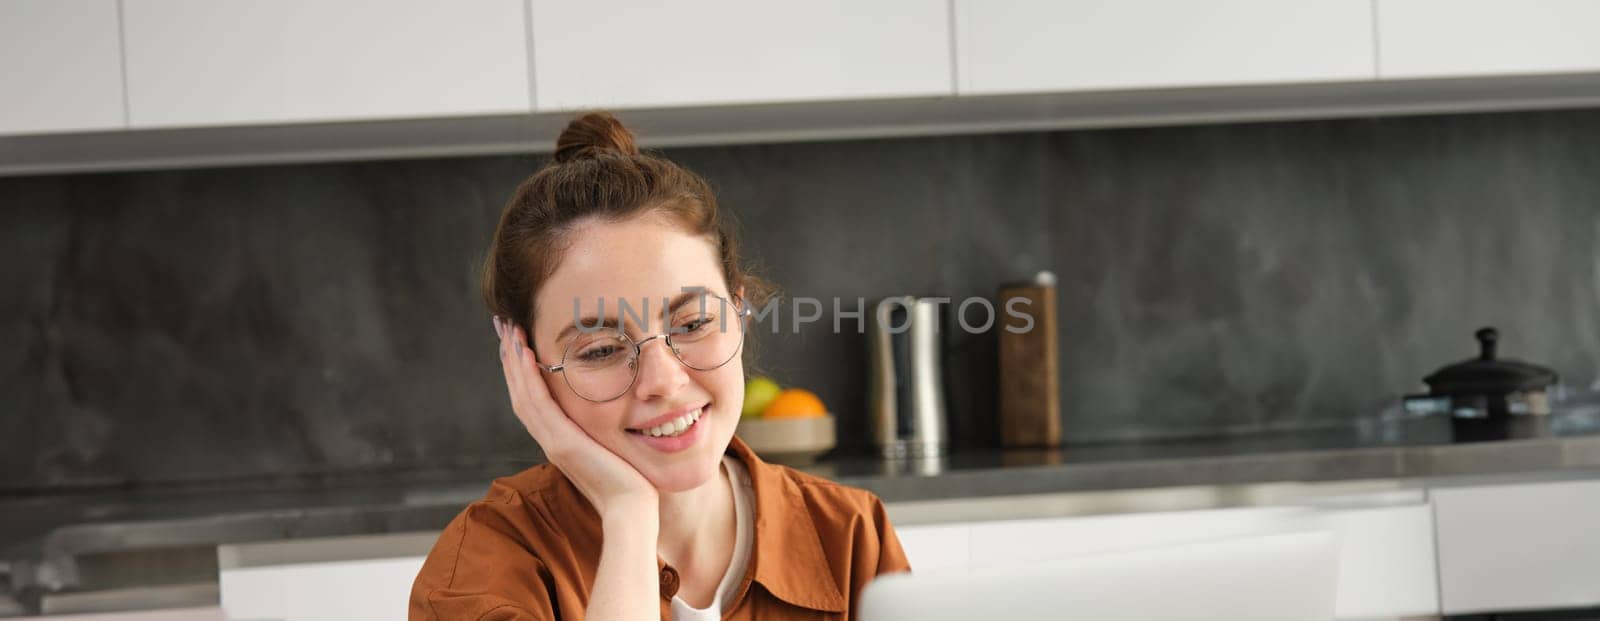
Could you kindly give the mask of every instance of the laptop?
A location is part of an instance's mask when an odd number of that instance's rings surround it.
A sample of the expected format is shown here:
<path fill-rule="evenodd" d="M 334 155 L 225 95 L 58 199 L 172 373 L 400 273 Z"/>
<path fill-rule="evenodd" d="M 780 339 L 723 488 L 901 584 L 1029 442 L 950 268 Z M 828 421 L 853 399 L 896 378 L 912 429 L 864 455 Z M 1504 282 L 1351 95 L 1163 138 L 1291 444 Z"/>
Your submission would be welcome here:
<path fill-rule="evenodd" d="M 1337 583 L 1338 545 L 1333 532 L 1319 531 L 1215 540 L 1014 565 L 883 575 L 868 584 L 859 603 L 859 620 L 872 621 L 1087 619 L 1101 621 L 1197 620 L 1262 621 L 1328 621 L 1333 618 Z"/>

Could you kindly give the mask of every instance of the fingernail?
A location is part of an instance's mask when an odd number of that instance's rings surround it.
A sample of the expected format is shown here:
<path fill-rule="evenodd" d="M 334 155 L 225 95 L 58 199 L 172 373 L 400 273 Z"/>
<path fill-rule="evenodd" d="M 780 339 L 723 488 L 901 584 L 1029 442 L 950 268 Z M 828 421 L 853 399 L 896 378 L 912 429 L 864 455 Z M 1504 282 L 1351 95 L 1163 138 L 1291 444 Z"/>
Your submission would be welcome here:
<path fill-rule="evenodd" d="M 499 317 L 495 315 L 492 319 L 492 322 L 497 335 L 500 335 L 503 339 L 503 333 Z"/>

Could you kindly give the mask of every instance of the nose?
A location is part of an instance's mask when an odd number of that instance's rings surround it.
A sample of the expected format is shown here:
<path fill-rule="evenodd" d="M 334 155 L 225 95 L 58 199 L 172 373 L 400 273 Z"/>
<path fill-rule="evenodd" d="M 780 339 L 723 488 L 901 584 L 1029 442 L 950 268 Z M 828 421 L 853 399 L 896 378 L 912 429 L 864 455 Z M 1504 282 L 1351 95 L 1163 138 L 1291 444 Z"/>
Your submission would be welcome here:
<path fill-rule="evenodd" d="M 689 381 L 687 370 L 671 350 L 664 338 L 653 337 L 640 344 L 637 373 L 635 384 L 636 397 L 640 399 L 670 396 L 681 390 Z"/>

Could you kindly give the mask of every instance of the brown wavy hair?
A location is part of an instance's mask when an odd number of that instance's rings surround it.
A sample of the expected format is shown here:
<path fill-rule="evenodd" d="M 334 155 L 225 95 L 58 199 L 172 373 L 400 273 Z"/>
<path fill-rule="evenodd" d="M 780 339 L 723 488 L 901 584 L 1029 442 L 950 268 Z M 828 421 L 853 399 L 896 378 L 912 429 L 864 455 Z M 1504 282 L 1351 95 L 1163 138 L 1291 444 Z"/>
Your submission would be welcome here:
<path fill-rule="evenodd" d="M 688 233 L 706 238 L 715 248 L 728 292 L 736 295 L 741 285 L 745 290 L 744 304 L 754 309 L 762 306 L 775 292 L 770 283 L 754 275 L 741 259 L 736 227 L 725 217 L 709 184 L 702 177 L 662 157 L 640 151 L 631 132 L 617 118 L 606 112 L 590 112 L 573 119 L 559 136 L 552 159 L 520 184 L 502 212 L 483 266 L 482 296 L 491 313 L 517 322 L 530 334 L 537 308 L 536 297 L 543 283 L 553 274 L 569 244 L 569 236 L 579 223 L 592 219 L 613 223 L 650 215 L 658 217 Z"/>

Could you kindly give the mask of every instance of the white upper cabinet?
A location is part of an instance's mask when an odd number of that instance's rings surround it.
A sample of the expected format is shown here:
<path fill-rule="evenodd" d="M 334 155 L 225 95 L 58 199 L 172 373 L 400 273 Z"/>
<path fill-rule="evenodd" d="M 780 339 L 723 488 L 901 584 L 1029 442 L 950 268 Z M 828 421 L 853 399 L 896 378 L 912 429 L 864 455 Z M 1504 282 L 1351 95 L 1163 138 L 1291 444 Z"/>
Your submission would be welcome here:
<path fill-rule="evenodd" d="M 0 134 L 15 134 L 114 129 L 125 125 L 117 5 L 116 0 L 0 0 Z"/>
<path fill-rule="evenodd" d="M 1381 76 L 1385 78 L 1412 78 L 1600 71 L 1600 0 L 1377 0 Z"/>
<path fill-rule="evenodd" d="M 781 2 L 774 0 L 715 0 L 690 2 L 621 0 L 573 2 L 569 0 L 531 0 L 532 36 L 536 107 L 541 112 L 597 107 L 637 108 L 840 99 L 951 95 L 952 91 L 949 8 L 945 0 L 906 0 Z"/>
<path fill-rule="evenodd" d="M 958 76 L 961 94 L 985 94 L 1356 80 L 1376 78 L 1371 0 L 956 0 Z"/>
<path fill-rule="evenodd" d="M 468 3 L 436 0 L 123 0 L 130 126 L 137 128 L 380 119 L 526 112 L 530 110 L 524 4 L 518 0 L 474 0 Z"/>

